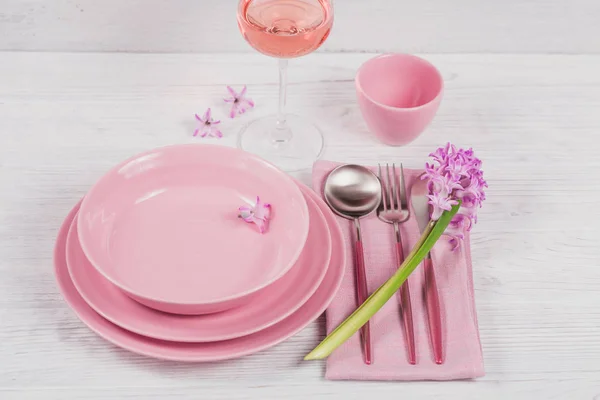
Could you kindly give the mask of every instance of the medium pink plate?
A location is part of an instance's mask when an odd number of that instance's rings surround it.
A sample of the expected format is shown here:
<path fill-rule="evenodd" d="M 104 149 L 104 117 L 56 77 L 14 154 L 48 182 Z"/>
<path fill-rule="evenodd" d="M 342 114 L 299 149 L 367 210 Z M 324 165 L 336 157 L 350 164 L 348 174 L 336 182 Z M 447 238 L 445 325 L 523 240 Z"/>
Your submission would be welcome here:
<path fill-rule="evenodd" d="M 91 263 L 105 278 L 143 304 L 164 311 L 183 314 L 203 314 L 220 311 L 241 305 L 286 274 L 296 262 L 305 244 L 309 226 L 308 208 L 301 192 L 293 180 L 281 171 L 254 155 L 229 147 L 205 145 L 178 145 L 152 150 L 125 161 L 113 168 L 95 184 L 83 200 L 77 221 L 81 247 Z M 238 218 L 238 208 L 243 205 L 253 205 L 258 195 L 264 203 L 272 204 L 272 216 L 268 232 L 261 235 L 254 224 L 249 224 Z"/>
<path fill-rule="evenodd" d="M 304 249 L 294 267 L 282 278 L 268 287 L 254 300 L 236 308 L 208 315 L 188 316 L 164 313 L 147 307 L 131 299 L 94 269 L 85 256 L 79 244 L 76 219 L 71 225 L 68 235 L 66 249 L 66 258 L 71 278 L 79 293 L 94 310 L 113 323 L 132 332 L 158 339 L 182 342 L 204 342 L 224 340 L 244 336 L 264 329 L 284 319 L 304 304 L 316 290 L 323 279 L 330 261 L 331 249 L 331 236 L 324 216 L 315 202 L 309 196 L 305 196 L 308 205 L 310 220 L 309 235 Z"/>
<path fill-rule="evenodd" d="M 61 291 L 66 301 L 84 323 L 102 337 L 116 345 L 136 353 L 157 358 L 189 362 L 201 362 L 214 361 L 239 357 L 260 351 L 275 345 L 294 335 L 315 319 L 327 308 L 338 289 L 343 275 L 345 263 L 345 253 L 341 230 L 327 206 L 309 189 L 302 187 L 303 192 L 316 201 L 327 220 L 332 240 L 332 255 L 329 267 L 323 281 L 315 293 L 299 310 L 280 322 L 262 331 L 243 337 L 219 342 L 199 343 L 183 343 L 164 341 L 153 339 L 130 332 L 113 324 L 96 313 L 85 301 L 77 291 L 70 278 L 66 263 L 65 252 L 68 229 L 78 210 L 78 205 L 71 211 L 62 226 L 58 235 L 54 253 L 55 273 Z"/>

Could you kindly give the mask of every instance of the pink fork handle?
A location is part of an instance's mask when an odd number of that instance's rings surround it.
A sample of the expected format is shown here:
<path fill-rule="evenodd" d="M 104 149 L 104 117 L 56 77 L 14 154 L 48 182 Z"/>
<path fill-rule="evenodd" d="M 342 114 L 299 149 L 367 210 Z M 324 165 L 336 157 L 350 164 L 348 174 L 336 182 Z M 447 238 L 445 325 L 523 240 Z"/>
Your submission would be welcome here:
<path fill-rule="evenodd" d="M 415 342 L 414 329 L 409 284 L 407 280 L 400 289 L 402 313 L 403 325 L 407 342 L 407 347 L 409 363 L 415 366 L 416 362 L 416 357 Z M 404 257 L 402 243 L 396 243 L 396 251 L 399 266 L 404 261 Z"/>
<path fill-rule="evenodd" d="M 438 365 L 444 363 L 442 341 L 442 327 L 439 294 L 436 282 L 435 275 L 431 258 L 427 257 L 424 261 L 426 293 L 426 303 L 430 335 L 435 361 Z"/>
<path fill-rule="evenodd" d="M 368 294 L 363 247 L 361 241 L 356 241 L 355 246 L 355 262 L 357 296 L 359 305 L 363 303 L 367 299 Z M 361 328 L 361 332 L 363 351 L 363 356 L 365 364 L 370 365 L 372 361 L 372 354 L 370 332 L 370 323 L 368 322 Z"/>

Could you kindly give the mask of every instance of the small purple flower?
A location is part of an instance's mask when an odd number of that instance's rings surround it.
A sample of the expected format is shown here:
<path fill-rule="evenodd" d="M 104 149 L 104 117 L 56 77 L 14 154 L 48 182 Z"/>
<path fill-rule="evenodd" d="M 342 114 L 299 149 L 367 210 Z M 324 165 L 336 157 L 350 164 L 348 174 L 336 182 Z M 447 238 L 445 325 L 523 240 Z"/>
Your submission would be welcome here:
<path fill-rule="evenodd" d="M 271 214 L 271 205 L 268 203 L 261 203 L 259 196 L 258 195 L 256 199 L 256 203 L 253 207 L 247 206 L 243 206 L 239 208 L 239 217 L 243 219 L 246 223 L 254 223 L 258 228 L 260 233 L 262 234 L 266 232 L 268 228 L 268 225 Z"/>
<path fill-rule="evenodd" d="M 472 167 L 467 163 L 465 163 L 463 159 L 459 157 L 449 159 L 447 164 L 445 170 L 453 180 L 459 180 L 463 178 L 469 176 L 469 169 Z"/>
<path fill-rule="evenodd" d="M 488 186 L 483 177 L 483 172 L 481 168 L 482 163 L 480 159 L 476 158 L 472 149 L 458 149 L 449 142 L 445 147 L 441 147 L 429 155 L 433 160 L 432 164 L 426 163 L 422 179 L 428 179 L 429 197 L 429 203 L 432 207 L 431 220 L 438 220 L 444 211 L 448 211 L 460 201 L 460 209 L 449 225 L 445 233 L 451 237 L 450 242 L 455 249 L 464 237 L 464 232 L 470 230 L 471 226 L 477 221 L 477 210 L 485 199 L 485 190 Z"/>
<path fill-rule="evenodd" d="M 229 114 L 230 118 L 235 118 L 236 116 L 244 113 L 248 110 L 254 107 L 254 103 L 251 99 L 246 97 L 247 88 L 245 85 L 239 94 L 234 89 L 227 85 L 227 89 L 232 97 L 224 98 L 224 101 L 228 103 L 233 103 Z"/>
<path fill-rule="evenodd" d="M 200 126 L 195 130 L 193 136 L 197 136 L 199 135 L 204 138 L 205 136 L 221 138 L 223 135 L 221 131 L 214 126 L 219 125 L 221 121 L 214 121 L 211 115 L 211 110 L 212 109 L 208 108 L 202 118 L 195 114 L 195 118 L 200 122 Z"/>
<path fill-rule="evenodd" d="M 464 239 L 464 232 L 470 230 L 472 222 L 468 217 L 462 214 L 456 214 L 448 226 L 444 234 L 450 237 L 450 243 L 452 247 L 452 250 L 454 250 L 460 245 L 460 241 Z"/>
<path fill-rule="evenodd" d="M 450 197 L 440 192 L 427 196 L 429 199 L 429 204 L 433 205 L 431 219 L 435 220 L 439 219 L 443 212 L 444 211 L 450 211 L 452 208 L 452 206 L 458 204 L 458 201 L 453 199 Z"/>

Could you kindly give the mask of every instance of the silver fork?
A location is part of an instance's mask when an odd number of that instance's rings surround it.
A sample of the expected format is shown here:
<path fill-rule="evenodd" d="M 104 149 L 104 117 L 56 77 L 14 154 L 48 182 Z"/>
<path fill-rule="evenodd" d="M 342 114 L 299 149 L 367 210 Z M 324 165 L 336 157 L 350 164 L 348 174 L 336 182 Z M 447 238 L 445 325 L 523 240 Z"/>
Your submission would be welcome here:
<path fill-rule="evenodd" d="M 386 223 L 393 225 L 396 239 L 396 247 L 397 265 L 399 266 L 404 260 L 403 248 L 399 228 L 399 224 L 408 220 L 410 216 L 410 210 L 408 206 L 404 174 L 402 163 L 400 166 L 400 183 L 398 180 L 395 164 L 392 165 L 392 174 L 390 174 L 390 165 L 386 164 L 386 176 L 383 175 L 381 165 L 378 165 L 378 173 L 382 188 L 382 201 L 377 210 L 377 215 L 380 220 Z M 408 359 L 410 364 L 416 364 L 416 358 L 414 330 L 409 284 L 407 280 L 400 290 L 403 325 L 407 342 Z"/>

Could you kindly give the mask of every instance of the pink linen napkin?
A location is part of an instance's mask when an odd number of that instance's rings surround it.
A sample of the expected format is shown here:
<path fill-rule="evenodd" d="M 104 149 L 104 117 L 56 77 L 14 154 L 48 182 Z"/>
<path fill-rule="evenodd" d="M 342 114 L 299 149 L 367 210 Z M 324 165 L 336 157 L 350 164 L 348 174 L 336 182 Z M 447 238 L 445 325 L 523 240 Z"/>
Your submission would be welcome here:
<path fill-rule="evenodd" d="M 425 302 L 423 297 L 424 279 L 423 269 L 420 265 L 409 278 L 415 333 L 417 365 L 410 365 L 408 361 L 398 295 L 392 298 L 371 320 L 371 336 L 373 351 L 373 364 L 364 365 L 358 332 L 327 358 L 326 378 L 333 380 L 448 380 L 474 378 L 485 375 L 475 307 L 469 235 L 467 234 L 461 247 L 453 252 L 443 236 L 431 252 L 440 298 L 445 363 L 439 366 L 435 363 L 429 335 Z M 361 219 L 368 288 L 370 294 L 391 276 L 397 268 L 394 249 L 395 241 L 392 225 L 382 223 L 374 214 Z M 348 263 L 340 289 L 326 313 L 327 333 L 331 331 L 357 308 L 355 292 L 353 244 L 355 232 L 351 221 L 336 217 L 344 233 Z M 420 236 L 418 225 L 411 204 L 411 218 L 400 226 L 404 250 L 404 255 L 408 254 Z M 313 189 L 322 196 L 324 180 L 329 172 L 339 164 L 320 160 L 313 166 Z M 405 169 L 406 184 L 409 197 L 411 185 L 422 171 Z"/>

